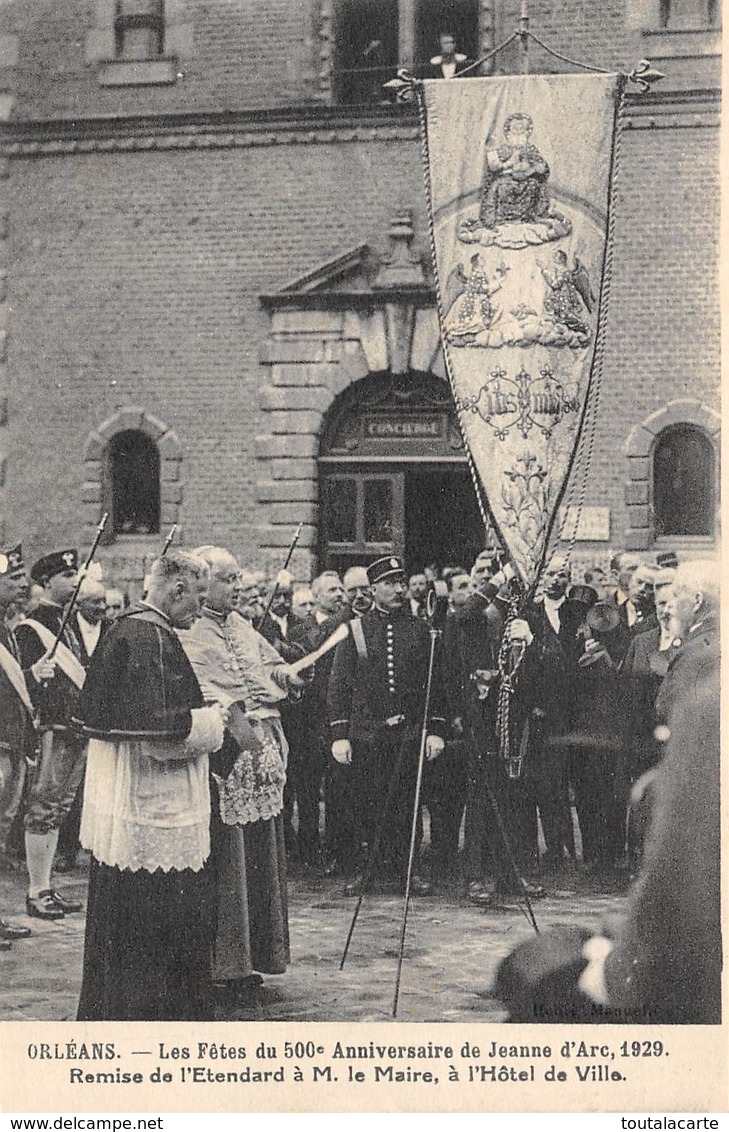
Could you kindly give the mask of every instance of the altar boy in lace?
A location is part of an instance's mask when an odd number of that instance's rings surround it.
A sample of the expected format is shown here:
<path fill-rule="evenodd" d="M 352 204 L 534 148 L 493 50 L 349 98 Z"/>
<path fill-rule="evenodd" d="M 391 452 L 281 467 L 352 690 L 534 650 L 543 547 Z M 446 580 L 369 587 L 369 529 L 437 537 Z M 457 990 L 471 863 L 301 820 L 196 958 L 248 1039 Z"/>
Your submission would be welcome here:
<path fill-rule="evenodd" d="M 283 973 L 289 961 L 285 844 L 283 834 L 283 796 L 288 748 L 277 709 L 282 701 L 299 694 L 304 683 L 273 648 L 236 610 L 241 587 L 239 566 L 229 551 L 208 545 L 195 551 L 210 567 L 210 584 L 201 619 L 180 637 L 206 699 L 219 701 L 228 711 L 228 729 L 239 749 L 233 770 L 225 780 L 218 780 L 219 806 L 213 802 L 212 855 L 218 886 L 218 924 L 214 961 L 214 977 L 231 996 L 250 995 L 254 972 Z"/>
<path fill-rule="evenodd" d="M 209 754 L 222 748 L 225 713 L 219 705 L 205 706 L 202 691 L 174 630 L 190 628 L 199 615 L 208 584 L 208 566 L 192 555 L 177 551 L 154 562 L 147 598 L 115 622 L 94 653 L 79 703 L 80 722 L 89 741 L 80 841 L 92 854 L 79 1020 L 204 1020 L 213 1018 L 211 955 L 215 926 L 214 892 L 209 870 L 210 834 Z"/>

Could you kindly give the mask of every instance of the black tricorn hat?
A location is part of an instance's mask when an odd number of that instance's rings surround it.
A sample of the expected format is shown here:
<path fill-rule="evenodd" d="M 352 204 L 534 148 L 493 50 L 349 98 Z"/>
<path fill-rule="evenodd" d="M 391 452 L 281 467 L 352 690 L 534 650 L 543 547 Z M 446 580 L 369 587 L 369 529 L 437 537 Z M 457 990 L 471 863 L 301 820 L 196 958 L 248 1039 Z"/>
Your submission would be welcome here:
<path fill-rule="evenodd" d="M 405 577 L 405 571 L 404 566 L 401 560 L 394 556 L 387 556 L 379 559 L 372 563 L 367 569 L 368 578 L 371 585 L 383 580 L 396 577 Z"/>
<path fill-rule="evenodd" d="M 49 579 L 68 570 L 78 571 L 78 552 L 75 548 L 53 552 L 37 560 L 31 570 L 31 577 L 33 581 L 42 584 Z"/>
<path fill-rule="evenodd" d="M 21 543 L 14 547 L 0 552 L 0 575 L 11 574 L 24 568 L 23 556 Z"/>

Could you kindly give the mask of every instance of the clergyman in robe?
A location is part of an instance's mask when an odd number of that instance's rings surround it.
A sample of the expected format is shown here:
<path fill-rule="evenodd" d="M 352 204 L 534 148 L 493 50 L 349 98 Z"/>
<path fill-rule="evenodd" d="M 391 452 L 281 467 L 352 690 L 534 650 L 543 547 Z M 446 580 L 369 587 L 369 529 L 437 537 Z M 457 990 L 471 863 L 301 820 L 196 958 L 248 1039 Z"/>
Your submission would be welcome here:
<path fill-rule="evenodd" d="M 303 682 L 274 649 L 238 611 L 240 572 L 236 559 L 225 549 L 207 546 L 196 551 L 210 566 L 211 580 L 201 619 L 180 637 L 206 698 L 220 702 L 228 711 L 228 728 L 238 746 L 238 755 L 229 777 L 218 782 L 218 806 L 213 818 L 214 857 L 218 887 L 218 921 L 214 965 L 215 981 L 247 996 L 254 972 L 276 974 L 284 972 L 290 959 L 286 878 L 286 859 L 283 826 L 283 797 L 288 747 L 280 721 L 279 705 L 302 688 Z"/>
<path fill-rule="evenodd" d="M 206 706 L 200 687 L 174 629 L 190 627 L 198 616 L 209 578 L 204 562 L 177 550 L 153 563 L 147 599 L 117 619 L 94 652 L 79 704 L 80 723 L 89 741 L 80 841 L 92 853 L 79 1020 L 208 1020 L 214 1017 L 211 969 L 215 906 L 208 861 L 210 850 L 209 754 L 222 748 L 224 713 L 218 705 Z"/>

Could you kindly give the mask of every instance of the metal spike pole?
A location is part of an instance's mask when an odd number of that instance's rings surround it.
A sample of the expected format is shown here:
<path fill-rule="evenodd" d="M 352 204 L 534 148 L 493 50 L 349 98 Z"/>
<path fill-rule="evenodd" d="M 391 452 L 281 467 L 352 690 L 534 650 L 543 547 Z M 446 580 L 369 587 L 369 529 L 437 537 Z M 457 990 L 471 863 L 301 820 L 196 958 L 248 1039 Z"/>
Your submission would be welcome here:
<path fill-rule="evenodd" d="M 417 774 L 406 884 L 398 957 L 398 962 L 392 1012 L 393 1018 L 397 1016 L 398 1005 L 410 895 L 417 831 L 417 825 L 428 729 L 435 651 L 437 641 L 441 634 L 440 629 L 430 628 L 431 641 L 427 681 Z"/>
<path fill-rule="evenodd" d="M 164 557 L 167 553 L 172 543 L 178 524 L 175 523 L 171 528 L 166 538 L 161 552 L 160 557 Z"/>
<path fill-rule="evenodd" d="M 529 25 L 528 0 L 521 0 L 521 7 L 518 34 L 521 44 L 521 62 L 520 69 L 521 73 L 525 75 L 529 74 Z"/>
<path fill-rule="evenodd" d="M 47 659 L 53 660 L 71 615 L 76 604 L 81 586 L 87 575 L 88 570 L 93 560 L 108 519 L 108 513 L 105 512 L 97 528 L 95 537 L 91 548 L 85 562 L 78 572 L 77 579 L 73 593 L 65 608 L 59 629 L 53 645 L 48 654 Z"/>
<path fill-rule="evenodd" d="M 297 544 L 299 540 L 303 525 L 301 522 L 295 532 L 288 550 L 284 564 L 280 572 L 287 570 Z M 270 595 L 264 612 L 260 624 L 263 625 L 268 617 L 274 599 L 278 590 L 278 579 L 275 583 Z"/>

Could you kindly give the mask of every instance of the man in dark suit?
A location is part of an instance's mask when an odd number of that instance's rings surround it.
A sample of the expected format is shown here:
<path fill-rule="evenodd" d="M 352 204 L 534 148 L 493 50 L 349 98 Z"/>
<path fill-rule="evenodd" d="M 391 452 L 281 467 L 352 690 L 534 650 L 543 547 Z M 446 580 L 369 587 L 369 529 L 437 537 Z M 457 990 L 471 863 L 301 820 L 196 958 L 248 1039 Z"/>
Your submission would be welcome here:
<path fill-rule="evenodd" d="M 323 865 L 326 872 L 334 871 L 347 851 L 341 833 L 343 798 L 339 805 L 331 795 L 337 792 L 337 786 L 329 773 L 330 758 L 326 714 L 327 685 L 334 654 L 333 650 L 318 661 L 299 702 L 286 705 L 282 717 L 290 749 L 285 805 L 288 817 L 288 841 L 291 846 L 296 845 L 300 862 L 307 866 Z M 324 643 L 345 617 L 347 612 L 343 585 L 336 571 L 326 571 L 312 581 L 312 592 L 317 606 L 307 618 L 289 622 L 288 648 L 298 650 L 298 657 L 313 653 Z M 325 860 L 321 859 L 320 831 L 320 803 L 323 781 L 325 797 Z M 298 830 L 295 840 L 291 819 L 295 799 L 298 813 Z"/>
<path fill-rule="evenodd" d="M 658 623 L 654 628 L 634 635 L 620 670 L 624 693 L 623 706 L 627 713 L 626 734 L 628 738 L 618 764 L 616 791 L 627 827 L 624 840 L 627 845 L 629 864 L 635 866 L 642 850 L 646 815 L 645 806 L 631 803 L 631 792 L 636 782 L 660 761 L 663 755 L 663 745 L 654 737 L 657 723 L 656 700 L 676 648 L 671 616 L 671 594 L 675 573 L 673 569 L 657 570 L 654 583 L 656 612 Z"/>
<path fill-rule="evenodd" d="M 300 659 L 303 654 L 300 648 L 291 642 L 290 637 L 291 630 L 294 626 L 291 612 L 293 591 L 293 578 L 287 571 L 281 570 L 274 583 L 273 593 L 270 598 L 270 607 L 259 620 L 254 620 L 254 627 L 274 648 L 287 663 Z"/>
<path fill-rule="evenodd" d="M 378 825 L 382 827 L 378 859 L 380 878 L 401 884 L 406 879 L 420 742 L 424 721 L 427 727 L 426 758 L 434 759 L 443 751 L 445 720 L 441 707 L 442 683 L 438 670 L 434 672 L 427 721 L 425 714 L 431 640 L 428 626 L 407 609 L 407 581 L 402 563 L 395 556 L 379 559 L 367 569 L 375 604 L 372 610 L 351 622 L 349 634 L 337 647 L 330 680 L 328 698 L 333 757 L 340 765 L 350 766 L 359 844 L 363 847 L 363 866 L 373 850 Z M 422 896 L 430 892 L 430 886 L 415 876 L 410 891 Z M 359 893 L 362 878 L 345 888 L 347 896 Z"/>
<path fill-rule="evenodd" d="M 582 639 L 579 633 L 585 614 L 585 605 L 566 596 L 570 583 L 570 569 L 566 562 L 555 560 L 548 565 L 543 577 L 543 597 L 528 606 L 523 614 L 535 639 L 526 652 L 520 686 L 528 709 L 530 730 L 527 772 L 533 783 L 546 846 L 546 865 L 561 868 L 565 850 L 574 858 L 575 848 L 569 801 L 569 762 L 558 746 L 558 737 L 568 732 L 571 726 L 577 663 L 582 650 Z"/>
<path fill-rule="evenodd" d="M 511 567 L 500 568 L 494 556 L 479 555 L 472 571 L 473 591 L 447 622 L 444 643 L 446 671 L 452 673 L 449 683 L 459 685 L 465 735 L 467 782 L 465 844 L 467 900 L 478 907 L 487 908 L 504 898 L 544 895 L 541 887 L 524 881 L 520 874 L 534 864 L 530 859 L 537 838 L 530 827 L 524 780 L 508 778 L 505 762 L 500 753 L 496 727 L 499 686 L 499 651 L 509 608 Z M 495 894 L 487 882 L 487 875 L 495 881 Z"/>
<path fill-rule="evenodd" d="M 429 70 L 424 77 L 435 78 L 451 79 L 467 65 L 468 60 L 466 55 L 456 50 L 456 42 L 453 33 L 447 29 L 439 34 L 440 51 L 429 60 Z"/>

